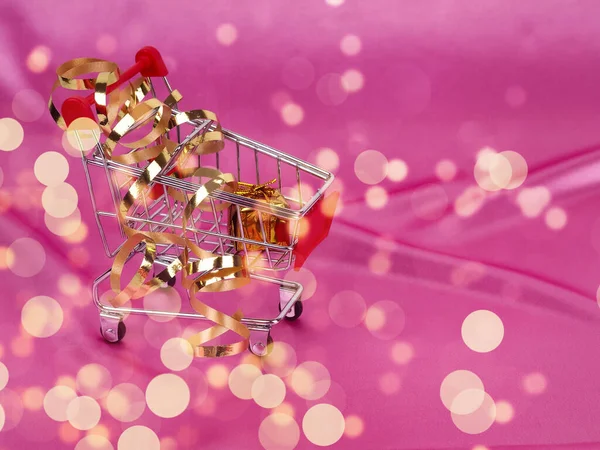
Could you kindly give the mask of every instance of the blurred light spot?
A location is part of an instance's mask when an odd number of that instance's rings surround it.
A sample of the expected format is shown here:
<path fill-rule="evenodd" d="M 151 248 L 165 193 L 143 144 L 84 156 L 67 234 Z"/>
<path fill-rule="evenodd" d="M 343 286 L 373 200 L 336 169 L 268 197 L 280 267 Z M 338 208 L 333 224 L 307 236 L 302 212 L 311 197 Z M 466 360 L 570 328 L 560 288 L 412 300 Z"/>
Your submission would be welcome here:
<path fill-rule="evenodd" d="M 384 275 L 388 273 L 391 267 L 391 259 L 389 253 L 384 251 L 378 251 L 373 254 L 369 259 L 368 264 L 369 270 L 373 273 L 377 275 Z"/>
<path fill-rule="evenodd" d="M 272 410 L 272 414 L 278 413 L 287 415 L 294 418 L 295 414 L 294 408 L 290 403 L 286 402 L 282 402 L 281 404 Z"/>
<path fill-rule="evenodd" d="M 262 373 L 258 367 L 252 364 L 241 364 L 237 366 L 230 372 L 228 382 L 230 390 L 236 397 L 247 400 L 252 398 L 251 390 L 254 382 Z"/>
<path fill-rule="evenodd" d="M 487 191 L 496 191 L 506 187 L 510 182 L 512 174 L 512 170 L 510 164 L 507 159 L 501 156 L 493 149 L 489 147 L 485 147 L 479 151 L 474 169 L 474 176 L 475 180 L 480 187 Z"/>
<path fill-rule="evenodd" d="M 286 394 L 286 388 L 284 382 L 277 375 L 271 374 L 264 374 L 255 379 L 251 388 L 251 395 L 255 402 L 260 406 L 264 408 L 275 408 L 283 402 Z"/>
<path fill-rule="evenodd" d="M 413 359 L 414 355 L 414 351 L 413 347 L 410 343 L 401 341 L 394 343 L 391 349 L 391 358 L 396 364 L 403 365 L 407 364 Z"/>
<path fill-rule="evenodd" d="M 45 396 L 43 402 L 43 406 L 46 413 L 51 419 L 59 422 L 63 422 L 67 420 L 67 408 L 71 401 L 77 397 L 77 395 L 74 390 L 67 386 L 58 385 L 48 391 Z"/>
<path fill-rule="evenodd" d="M 72 214 L 63 218 L 57 218 L 45 213 L 44 216 L 44 220 L 47 227 L 53 234 L 64 237 L 72 235 L 78 232 L 82 226 L 80 209 L 76 208 Z"/>
<path fill-rule="evenodd" d="M 38 120 L 44 113 L 46 109 L 46 103 L 41 95 L 37 91 L 29 89 L 20 90 L 13 98 L 12 105 L 12 110 L 16 118 L 24 122 L 32 122 Z"/>
<path fill-rule="evenodd" d="M 504 334 L 504 327 L 501 319 L 494 313 L 488 310 L 479 310 L 471 313 L 465 318 L 462 325 L 461 332 L 464 343 L 472 350 L 481 353 L 487 353 L 497 348 L 503 340 Z"/>
<path fill-rule="evenodd" d="M 181 323 L 177 320 L 161 323 L 155 321 L 149 320 L 144 325 L 144 336 L 150 345 L 155 348 L 160 349 L 166 340 L 167 340 L 173 336 L 180 336 L 182 331 Z M 109 292 L 107 295 L 107 299 L 111 298 Z"/>
<path fill-rule="evenodd" d="M 166 418 L 172 418 L 177 416 L 184 412 L 188 405 L 190 400 L 190 394 L 189 387 L 183 379 L 174 374 L 163 374 L 155 377 L 149 384 L 146 390 L 146 401 L 150 410 L 159 417 Z"/>
<path fill-rule="evenodd" d="M 340 43 L 340 48 L 343 54 L 350 56 L 357 55 L 361 50 L 362 45 L 359 37 L 355 35 L 348 34 L 343 37 Z"/>
<path fill-rule="evenodd" d="M 7 368 L 6 365 L 1 362 L 0 363 L 0 391 L 5 388 L 8 382 L 9 378 L 9 373 Z"/>
<path fill-rule="evenodd" d="M 59 153 L 52 151 L 41 154 L 36 160 L 34 166 L 34 173 L 39 182 L 47 186 L 56 186 L 64 182 L 69 172 L 69 166 L 65 157 Z"/>
<path fill-rule="evenodd" d="M 512 151 L 503 151 L 498 155 L 507 161 L 510 166 L 511 170 L 511 174 L 509 183 L 504 188 L 510 190 L 515 189 L 523 184 L 527 176 L 528 172 L 528 166 L 523 156 L 516 152 Z"/>
<path fill-rule="evenodd" d="M 8 431 L 17 427 L 23 416 L 23 407 L 21 397 L 15 392 L 9 389 L 0 390 L 0 404 L 2 407 L 3 411 L 0 415 L 0 431 Z"/>
<path fill-rule="evenodd" d="M 546 207 L 551 202 L 551 193 L 546 187 L 540 186 L 530 188 L 523 188 L 517 195 L 516 201 L 522 212 L 525 217 L 532 218 L 539 216 Z"/>
<path fill-rule="evenodd" d="M 346 1 L 344 0 L 325 0 L 325 3 L 333 7 L 337 7 L 341 5 Z"/>
<path fill-rule="evenodd" d="M 3 408 L 0 404 L 0 432 L 1 432 L 4 426 L 5 422 L 5 413 Z"/>
<path fill-rule="evenodd" d="M 287 125 L 291 126 L 295 126 L 301 123 L 304 117 L 304 112 L 301 106 L 293 102 L 289 102 L 284 104 L 281 110 L 281 115 L 282 119 Z"/>
<path fill-rule="evenodd" d="M 181 338 L 171 338 L 165 342 L 161 348 L 160 355 L 162 363 L 169 369 L 175 371 L 180 371 L 189 367 L 194 358 L 194 351 L 189 341 Z"/>
<path fill-rule="evenodd" d="M 73 156 L 77 156 L 81 157 L 81 154 L 94 148 L 99 141 L 100 133 L 99 125 L 93 120 L 89 118 L 77 118 L 68 127 L 65 133 L 68 142 L 71 148 L 75 150 Z M 63 145 L 69 154 L 69 150 L 65 146 L 63 141 Z"/>
<path fill-rule="evenodd" d="M 86 396 L 81 396 L 73 399 L 69 404 L 67 408 L 67 417 L 71 425 L 75 428 L 81 430 L 89 430 L 98 424 L 101 416 L 101 409 L 97 402 L 93 398 Z"/>
<path fill-rule="evenodd" d="M 221 44 L 225 46 L 229 46 L 233 44 L 237 39 L 237 29 L 234 25 L 229 23 L 226 23 L 219 26 L 216 31 L 216 35 L 217 41 Z"/>
<path fill-rule="evenodd" d="M 374 150 L 366 150 L 359 154 L 356 159 L 354 165 L 354 171 L 358 179 L 365 184 L 374 185 L 379 183 L 385 179 L 388 169 L 388 160 L 381 152 Z"/>
<path fill-rule="evenodd" d="M 62 183 L 55 186 L 50 186 L 45 188 L 42 195 L 42 204 L 46 212 L 53 217 L 58 218 L 64 218 L 71 215 L 77 209 L 78 199 L 77 191 L 69 183 Z"/>
<path fill-rule="evenodd" d="M 118 446 L 118 450 L 160 450 L 160 441 L 157 435 L 151 429 L 144 426 L 136 425 L 125 430 L 119 438 L 117 446 Z"/>
<path fill-rule="evenodd" d="M 18 148 L 22 144 L 24 136 L 24 132 L 20 123 L 14 119 L 10 118 L 2 118 L 0 121 L 0 150 L 5 151 L 12 151 Z"/>
<path fill-rule="evenodd" d="M 146 295 L 143 299 L 143 303 L 144 309 L 148 310 L 163 311 L 171 313 L 176 313 L 180 312 L 182 303 L 180 295 L 177 290 L 171 287 L 163 287 L 165 288 L 160 288 Z M 147 316 L 152 320 L 158 322 L 167 322 L 173 320 L 174 317 L 151 315 Z"/>
<path fill-rule="evenodd" d="M 349 69 L 342 74 L 341 79 L 341 83 L 344 90 L 349 93 L 359 92 L 364 86 L 364 77 L 362 73 L 358 70 L 354 69 Z"/>
<path fill-rule="evenodd" d="M 503 400 L 496 402 L 496 416 L 495 421 L 499 423 L 504 424 L 509 422 L 513 419 L 514 415 L 514 409 L 511 403 L 507 401 Z"/>
<path fill-rule="evenodd" d="M 367 189 L 365 196 L 366 205 L 372 209 L 378 210 L 384 208 L 388 202 L 388 196 L 387 192 L 383 187 L 377 186 L 372 186 Z"/>
<path fill-rule="evenodd" d="M 83 242 L 87 238 L 88 234 L 88 229 L 87 225 L 82 221 L 75 230 L 75 231 L 62 237 L 64 241 L 71 244 L 75 244 Z M 60 229 L 60 232 L 64 232 L 72 230 L 79 214 L 80 215 L 78 208 L 73 215 L 63 219 L 55 219 L 63 221 L 63 228 Z M 52 217 L 45 214 L 45 218 L 48 217 Z M 45 223 L 49 224 L 49 220 Z"/>
<path fill-rule="evenodd" d="M 408 166 L 403 160 L 399 159 L 391 159 L 387 165 L 387 178 L 392 181 L 397 182 L 403 181 L 407 177 L 408 173 Z"/>
<path fill-rule="evenodd" d="M 278 91 L 271 95 L 270 100 L 271 105 L 274 110 L 280 112 L 285 105 L 292 102 L 292 98 L 291 98 L 290 94 L 284 91 Z"/>
<path fill-rule="evenodd" d="M 492 398 L 485 392 L 483 401 L 477 410 L 469 414 L 460 414 L 452 413 L 452 419 L 457 428 L 463 432 L 469 434 L 480 434 L 487 430 L 494 422 L 496 418 L 496 407 Z"/>
<path fill-rule="evenodd" d="M 300 434 L 299 427 L 294 418 L 286 414 L 275 413 L 269 415 L 261 422 L 258 433 L 260 442 L 265 450 L 293 450 L 298 445 Z"/>
<path fill-rule="evenodd" d="M 4 181 L 4 173 L 1 167 L 0 168 L 0 187 L 1 187 Z"/>
<path fill-rule="evenodd" d="M 101 34 L 98 38 L 96 42 L 96 47 L 98 51 L 102 54 L 107 56 L 113 54 L 117 47 L 117 40 L 114 36 L 107 34 Z"/>
<path fill-rule="evenodd" d="M 112 377 L 108 369 L 101 365 L 93 363 L 94 364 L 88 364 L 80 368 L 76 377 L 76 386 L 79 393 L 98 399 L 105 397 L 112 387 Z"/>
<path fill-rule="evenodd" d="M 476 411 L 483 404 L 485 393 L 484 386 L 480 378 L 472 372 L 465 370 L 457 370 L 447 375 L 441 383 L 440 392 L 440 397 L 445 407 L 453 413 L 460 414 L 470 414 Z"/>
<path fill-rule="evenodd" d="M 206 370 L 206 375 L 208 382 L 213 388 L 222 389 L 228 385 L 228 381 L 229 371 L 225 365 L 221 364 L 214 364 Z"/>
<path fill-rule="evenodd" d="M 84 267 L 88 264 L 90 257 L 88 250 L 82 247 L 72 248 L 68 253 L 69 261 L 74 265 L 78 267 Z"/>
<path fill-rule="evenodd" d="M 372 335 L 379 339 L 386 340 L 390 340 L 395 338 L 403 331 L 405 324 L 405 316 L 404 312 L 400 306 L 394 302 L 385 300 L 374 303 L 367 311 L 365 321 L 365 325 Z"/>
<path fill-rule="evenodd" d="M 285 342 L 281 341 L 277 341 L 273 343 L 273 347 L 271 351 L 268 355 L 261 358 L 262 367 L 264 371 L 283 377 L 287 376 L 292 373 L 292 372 L 296 366 L 297 358 L 294 348 Z"/>
<path fill-rule="evenodd" d="M 38 296 L 30 299 L 23 307 L 21 315 L 21 322 L 24 329 L 32 336 L 40 338 L 50 337 L 59 331 L 63 322 L 63 312 L 59 303 L 52 298 L 45 296 Z"/>
<path fill-rule="evenodd" d="M 352 328 L 360 324 L 364 319 L 366 312 L 366 306 L 364 298 L 357 292 L 349 290 L 345 290 L 337 293 L 332 298 L 329 304 L 329 315 L 334 323 L 344 328 Z"/>
<path fill-rule="evenodd" d="M 527 375 L 523 378 L 522 383 L 523 388 L 527 394 L 536 395 L 542 394 L 546 390 L 547 386 L 547 379 L 542 373 L 536 372 Z"/>
<path fill-rule="evenodd" d="M 114 448 L 110 442 L 107 438 L 96 434 L 92 434 L 85 437 L 78 442 L 74 450 L 114 450 Z"/>
<path fill-rule="evenodd" d="M 414 191 L 411 195 L 411 205 L 414 215 L 425 220 L 435 220 L 441 217 L 447 209 L 449 201 L 448 196 L 444 188 L 438 185 L 429 185 Z"/>
<path fill-rule="evenodd" d="M 488 447 L 481 445 L 477 445 L 475 446 L 470 450 L 489 450 Z"/>
<path fill-rule="evenodd" d="M 524 105 L 527 99 L 527 94 L 525 90 L 520 86 L 511 86 L 506 89 L 505 95 L 505 100 L 508 105 L 513 108 L 518 108 Z"/>
<path fill-rule="evenodd" d="M 291 386 L 298 396 L 308 400 L 316 400 L 322 398 L 327 392 L 331 384 L 331 378 L 329 372 L 325 366 L 318 362 L 314 361 L 307 361 L 297 366 L 291 377 Z"/>
<path fill-rule="evenodd" d="M 475 214 L 482 207 L 487 193 L 477 186 L 470 186 L 465 189 L 465 191 L 456 198 L 454 205 L 454 210 L 457 215 L 461 217 L 469 217 Z"/>
<path fill-rule="evenodd" d="M 303 285 L 304 289 L 302 296 L 302 301 L 305 301 L 311 298 L 314 294 L 316 290 L 317 286 L 317 281 L 315 276 L 310 269 L 302 268 L 297 271 L 289 271 L 284 278 L 287 281 L 297 282 Z"/>
<path fill-rule="evenodd" d="M 64 294 L 73 296 L 79 293 L 81 289 L 81 281 L 76 275 L 72 274 L 66 274 L 59 277 L 58 285 L 60 292 Z"/>
<path fill-rule="evenodd" d="M 50 61 L 51 57 L 51 51 L 48 47 L 44 46 L 36 46 L 29 54 L 27 58 L 26 64 L 29 70 L 34 73 L 41 73 L 45 71 Z"/>
<path fill-rule="evenodd" d="M 58 386 L 66 386 L 74 390 L 76 389 L 76 382 L 75 378 L 70 376 L 64 375 L 57 377 L 57 379 L 55 385 Z"/>
<path fill-rule="evenodd" d="M 348 95 L 342 84 L 342 77 L 336 73 L 328 73 L 318 80 L 316 87 L 317 96 L 323 104 L 330 106 L 336 106 L 342 104 L 346 99 Z"/>
<path fill-rule="evenodd" d="M 282 70 L 282 78 L 285 85 L 292 89 L 300 90 L 309 87 L 313 82 L 315 74 L 314 68 L 311 62 L 307 59 L 303 57 L 293 57 L 287 61 Z"/>
<path fill-rule="evenodd" d="M 74 443 L 80 439 L 81 432 L 77 429 L 72 426 L 69 422 L 64 422 L 59 426 L 58 431 L 58 435 L 61 441 L 68 443 Z"/>
<path fill-rule="evenodd" d="M 314 444 L 320 446 L 329 446 L 334 444 L 342 437 L 345 427 L 345 422 L 344 417 L 340 411 L 333 405 L 322 403 L 314 406 L 309 409 L 304 416 L 302 424 L 303 431 L 309 441 Z"/>
<path fill-rule="evenodd" d="M 45 394 L 41 387 L 36 386 L 28 388 L 23 392 L 22 396 L 23 406 L 27 409 L 33 411 L 40 411 L 43 407 L 44 398 Z"/>
<path fill-rule="evenodd" d="M 472 261 L 468 261 L 453 268 L 451 274 L 451 283 L 456 286 L 466 287 L 478 281 L 484 277 L 486 272 L 486 267 L 481 263 Z"/>
<path fill-rule="evenodd" d="M 400 377 L 396 373 L 392 372 L 388 372 L 384 374 L 379 378 L 379 387 L 382 392 L 386 395 L 392 395 L 400 391 L 401 383 Z"/>
<path fill-rule="evenodd" d="M 33 342 L 33 338 L 27 334 L 22 334 L 14 337 L 11 341 L 11 350 L 14 355 L 21 358 L 26 358 L 30 356 L 33 352 L 34 348 Z"/>
<path fill-rule="evenodd" d="M 337 153 L 333 150 L 329 148 L 321 148 L 317 154 L 316 159 L 316 164 L 323 169 L 328 171 L 333 172 L 337 170 L 339 166 L 339 157 Z"/>
<path fill-rule="evenodd" d="M 5 269 L 10 268 L 10 266 L 15 264 L 15 257 L 14 253 L 10 248 L 4 247 L 0 247 L 0 270 L 4 270 Z"/>
<path fill-rule="evenodd" d="M 442 181 L 448 182 L 452 180 L 456 176 L 457 170 L 456 164 L 450 160 L 444 159 L 439 161 L 436 165 L 435 170 L 436 176 Z"/>
<path fill-rule="evenodd" d="M 349 438 L 353 439 L 359 437 L 364 431 L 364 422 L 359 416 L 355 415 L 350 415 L 345 418 L 345 429 L 344 434 Z"/>
<path fill-rule="evenodd" d="M 545 218 L 546 225 L 551 229 L 555 230 L 559 230 L 564 228 L 567 223 L 567 215 L 565 210 L 559 207 L 551 207 L 546 211 Z"/>
<path fill-rule="evenodd" d="M 106 399 L 106 408 L 110 415 L 120 422 L 131 422 L 136 420 L 141 416 L 145 409 L 146 405 L 144 393 L 139 387 L 134 384 L 127 383 L 123 383 L 114 387 L 109 393 Z"/>
<path fill-rule="evenodd" d="M 168 437 L 160 439 L 160 450 L 177 450 L 178 448 L 177 442 L 174 438 L 170 437 Z"/>

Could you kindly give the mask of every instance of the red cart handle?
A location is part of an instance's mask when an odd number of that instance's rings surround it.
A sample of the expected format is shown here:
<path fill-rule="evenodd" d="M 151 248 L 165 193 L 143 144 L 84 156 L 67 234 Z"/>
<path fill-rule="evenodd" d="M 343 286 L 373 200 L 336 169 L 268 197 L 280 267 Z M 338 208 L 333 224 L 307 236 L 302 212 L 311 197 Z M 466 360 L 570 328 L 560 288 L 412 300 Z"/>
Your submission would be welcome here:
<path fill-rule="evenodd" d="M 139 50 L 135 57 L 136 63 L 120 75 L 117 81 L 107 87 L 107 94 L 113 91 L 139 73 L 144 77 L 163 77 L 168 74 L 168 70 L 158 50 L 150 45 Z M 93 93 L 86 97 L 76 96 L 66 99 L 61 108 L 61 112 L 67 126 L 78 118 L 87 117 L 95 120 L 91 107 L 94 102 L 94 95 Z"/>

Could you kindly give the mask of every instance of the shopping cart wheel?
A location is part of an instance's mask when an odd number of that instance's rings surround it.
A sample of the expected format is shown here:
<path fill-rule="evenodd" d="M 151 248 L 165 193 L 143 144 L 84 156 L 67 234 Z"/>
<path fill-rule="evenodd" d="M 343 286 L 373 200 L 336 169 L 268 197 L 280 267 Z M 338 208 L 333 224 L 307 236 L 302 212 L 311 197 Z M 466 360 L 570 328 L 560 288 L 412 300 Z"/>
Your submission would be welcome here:
<path fill-rule="evenodd" d="M 300 299 L 294 303 L 294 304 L 288 313 L 286 314 L 285 319 L 289 321 L 294 321 L 298 319 L 302 315 L 303 309 L 303 303 Z M 281 313 L 282 309 L 282 308 L 281 304 L 279 304 L 279 310 Z"/>
<path fill-rule="evenodd" d="M 263 336 L 261 336 L 264 332 L 260 332 L 251 336 L 249 344 L 249 351 L 255 355 L 261 357 L 266 356 L 271 353 L 273 346 L 273 340 L 269 332 L 265 341 Z"/>
<path fill-rule="evenodd" d="M 102 313 L 100 315 L 101 326 L 100 324 L 100 333 L 107 342 L 114 343 L 120 342 L 124 337 L 126 333 L 126 328 L 125 324 L 120 316 Z"/>

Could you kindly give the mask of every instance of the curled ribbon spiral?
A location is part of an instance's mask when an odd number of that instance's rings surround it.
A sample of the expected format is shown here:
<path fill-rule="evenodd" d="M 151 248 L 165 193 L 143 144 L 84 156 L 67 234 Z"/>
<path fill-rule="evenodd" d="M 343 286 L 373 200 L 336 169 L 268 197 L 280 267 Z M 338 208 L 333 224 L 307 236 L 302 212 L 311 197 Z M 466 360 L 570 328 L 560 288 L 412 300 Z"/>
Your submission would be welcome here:
<path fill-rule="evenodd" d="M 178 91 L 172 91 L 164 102 L 154 98 L 145 99 L 150 90 L 150 82 L 142 77 L 108 93 L 108 87 L 119 79 L 119 68 L 115 63 L 91 58 L 78 58 L 62 64 L 57 70 L 58 79 L 54 84 L 48 105 L 51 116 L 61 129 L 67 130 L 66 122 L 53 102 L 52 95 L 58 87 L 79 91 L 93 90 L 98 125 L 106 137 L 101 146 L 104 158 L 126 165 L 148 162 L 143 173 L 133 182 L 120 202 L 117 216 L 127 238 L 114 258 L 109 282 L 115 295 L 110 301 L 114 307 L 123 306 L 126 302 L 149 294 L 180 273 L 182 286 L 188 290 L 192 308 L 216 324 L 188 339 L 197 357 L 219 357 L 241 353 L 247 349 L 250 332 L 242 322 L 242 312 L 238 311 L 230 316 L 203 303 L 197 296 L 201 291 L 220 292 L 235 289 L 248 283 L 250 279 L 242 257 L 238 255 L 216 255 L 202 249 L 185 236 L 194 211 L 212 209 L 207 200 L 216 188 L 235 192 L 238 185 L 231 174 L 224 174 L 215 169 L 183 166 L 192 154 L 206 154 L 221 151 L 224 145 L 221 127 L 215 114 L 207 110 L 174 111 L 174 106 L 183 98 Z M 174 163 L 178 168 L 178 174 L 182 179 L 193 175 L 210 179 L 190 196 L 168 186 L 166 193 L 185 206 L 182 216 L 181 234 L 140 230 L 131 227 L 128 222 L 128 213 L 152 188 L 152 183 Z M 169 139 L 166 134 L 179 125 L 200 119 L 207 119 L 213 122 L 212 130 L 200 133 L 187 142 L 176 156 L 175 151 L 180 144 Z M 159 274 L 148 280 L 148 276 L 158 256 L 158 249 L 161 244 L 174 246 L 181 251 Z M 121 277 L 132 252 L 137 251 L 144 246 L 142 261 L 133 278 L 122 288 Z M 237 342 L 226 345 L 205 345 L 227 331 L 232 331 L 242 338 Z M 148 124 L 151 119 L 153 127 L 146 135 L 132 142 L 124 142 L 125 136 L 131 131 Z M 126 148 L 126 153 L 116 154 L 119 147 Z M 229 205 L 213 205 L 219 211 Z M 77 78 L 85 75 L 90 78 Z"/>

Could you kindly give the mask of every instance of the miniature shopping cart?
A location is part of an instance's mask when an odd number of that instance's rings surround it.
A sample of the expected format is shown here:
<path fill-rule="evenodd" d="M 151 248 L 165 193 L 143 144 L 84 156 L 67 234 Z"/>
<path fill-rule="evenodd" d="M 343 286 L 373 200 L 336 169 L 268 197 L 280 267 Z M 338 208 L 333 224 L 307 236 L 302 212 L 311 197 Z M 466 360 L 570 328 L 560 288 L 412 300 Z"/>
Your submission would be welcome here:
<path fill-rule="evenodd" d="M 191 179 L 169 176 L 174 164 L 169 164 L 153 179 L 152 195 L 144 195 L 141 202 L 131 209 L 125 218 L 128 226 L 142 232 L 193 233 L 192 241 L 201 248 L 216 255 L 236 254 L 246 257 L 251 279 L 279 286 L 278 313 L 266 318 L 244 318 L 240 320 L 251 330 L 250 351 L 260 356 L 267 354 L 272 340 L 269 330 L 284 319 L 295 320 L 302 314 L 302 284 L 271 276 L 278 272 L 289 270 L 295 262 L 295 250 L 300 238 L 300 223 L 318 208 L 318 203 L 333 180 L 333 174 L 306 162 L 228 130 L 222 129 L 225 145 L 221 152 L 198 156 L 197 166 L 215 168 L 225 173 L 232 173 L 238 180 L 259 185 L 276 179 L 274 186 L 283 193 L 289 207 L 279 207 L 232 192 L 218 189 L 210 193 L 207 203 L 210 207 L 195 210 L 191 221 L 183 229 L 181 221 L 185 203 L 175 200 L 168 192 L 180 192 L 185 199 L 201 187 Z M 119 205 L 132 181 L 141 176 L 144 171 L 144 164 L 130 165 L 121 164 L 105 157 L 100 137 L 92 151 L 81 156 L 98 227 L 107 257 L 114 257 L 124 243 L 126 236 L 118 215 Z M 130 314 L 140 314 L 206 320 L 204 316 L 191 312 L 171 312 L 129 307 L 114 307 L 101 300 L 98 287 L 110 277 L 110 268 L 93 282 L 93 299 L 100 313 L 101 333 L 106 341 L 119 342 L 125 335 L 124 317 Z M 148 79 L 152 94 L 156 97 L 160 86 L 167 95 L 174 92 L 166 78 L 167 72 L 159 53 L 153 48 L 147 47 L 137 52 L 135 65 L 121 74 L 118 81 L 109 87 L 109 92 L 138 74 Z M 212 120 L 202 119 L 181 123 L 169 131 L 169 138 L 177 143 L 171 162 L 175 161 L 179 153 L 198 135 L 215 128 L 216 124 Z M 236 209 L 239 220 L 241 209 L 255 211 L 260 221 L 261 236 L 245 237 L 242 226 L 240 235 L 233 235 L 228 224 L 230 208 Z M 288 222 L 289 238 L 285 244 L 268 242 L 263 221 L 264 213 L 275 216 Z M 93 97 L 87 99 L 70 98 L 63 105 L 62 112 L 67 124 L 79 117 L 89 115 Z M 155 264 L 167 266 L 177 257 L 181 249 L 172 244 L 157 244 Z M 143 248 L 136 248 L 130 257 L 143 252 Z M 259 255 L 247 249 L 261 247 Z M 156 83 L 160 77 L 164 84 Z"/>

